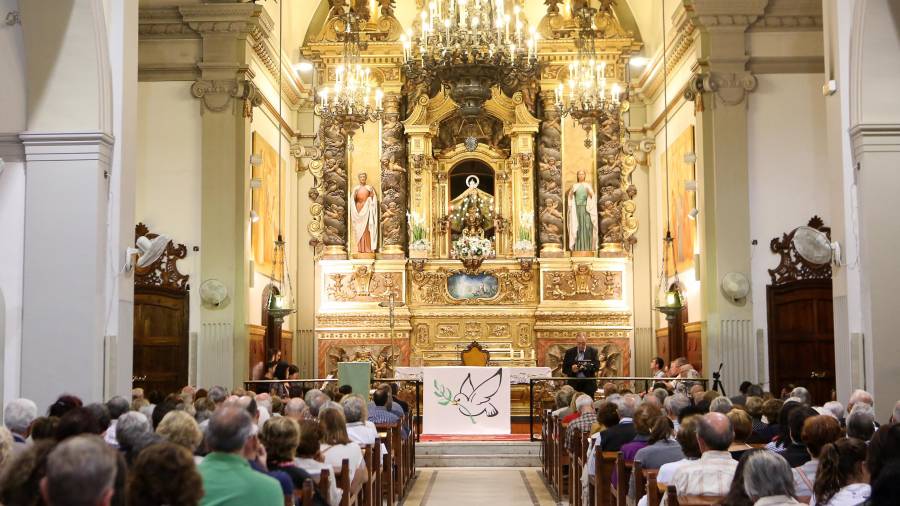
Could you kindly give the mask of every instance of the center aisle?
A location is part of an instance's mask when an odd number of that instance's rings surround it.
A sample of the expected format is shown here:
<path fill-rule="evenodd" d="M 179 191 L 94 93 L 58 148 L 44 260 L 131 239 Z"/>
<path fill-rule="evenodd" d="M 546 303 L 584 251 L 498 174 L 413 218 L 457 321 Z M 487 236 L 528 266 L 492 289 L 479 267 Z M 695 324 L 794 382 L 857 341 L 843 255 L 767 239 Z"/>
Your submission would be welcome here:
<path fill-rule="evenodd" d="M 404 506 L 456 506 L 460 504 L 488 504 L 492 506 L 517 505 L 553 506 L 557 504 L 542 477 L 540 468 L 531 467 L 523 468 L 463 468 L 428 468 L 420 469 L 417 478 L 404 502 Z"/>

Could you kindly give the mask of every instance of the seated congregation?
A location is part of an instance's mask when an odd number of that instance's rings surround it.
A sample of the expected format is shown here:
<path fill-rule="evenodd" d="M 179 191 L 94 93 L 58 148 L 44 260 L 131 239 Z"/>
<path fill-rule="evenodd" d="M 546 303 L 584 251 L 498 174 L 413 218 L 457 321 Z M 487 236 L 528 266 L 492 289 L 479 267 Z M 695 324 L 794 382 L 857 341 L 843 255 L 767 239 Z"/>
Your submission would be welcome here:
<path fill-rule="evenodd" d="M 189 387 L 160 399 L 154 391 L 146 397 L 141 389 L 133 390 L 132 400 L 115 396 L 105 403 L 83 405 L 78 397 L 62 394 L 44 416 L 38 416 L 36 404 L 27 398 L 9 402 L 3 412 L 5 426 L 0 427 L 0 504 L 7 506 L 92 506 L 96 505 L 171 506 L 213 505 L 308 506 L 392 505 L 403 500 L 414 472 L 415 425 L 405 403 L 394 399 L 390 384 L 377 385 L 368 398 L 327 387 L 312 389 L 287 398 L 237 389 L 231 392 L 217 385 L 207 390 Z"/>
<path fill-rule="evenodd" d="M 741 385 L 741 394 L 730 398 L 696 384 L 671 385 L 660 382 L 646 392 L 634 393 L 607 382 L 596 400 L 565 385 L 555 394 L 556 409 L 542 412 L 543 473 L 561 500 L 565 496 L 572 506 L 636 506 L 725 504 L 730 506 L 811 504 L 822 506 L 886 505 L 900 502 L 900 410 L 900 401 L 882 426 L 875 418 L 873 397 L 867 391 L 855 390 L 845 405 L 835 401 L 812 407 L 809 391 L 799 386 L 778 398 L 747 381 Z"/>

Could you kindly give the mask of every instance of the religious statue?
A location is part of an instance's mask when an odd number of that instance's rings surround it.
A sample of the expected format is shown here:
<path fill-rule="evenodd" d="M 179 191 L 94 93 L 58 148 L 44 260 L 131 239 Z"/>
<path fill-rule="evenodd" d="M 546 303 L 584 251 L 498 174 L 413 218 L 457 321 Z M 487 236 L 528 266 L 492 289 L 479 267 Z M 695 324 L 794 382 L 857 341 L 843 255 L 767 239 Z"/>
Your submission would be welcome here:
<path fill-rule="evenodd" d="M 592 188 L 589 183 L 585 182 L 586 174 L 582 169 L 577 174 L 577 181 L 570 189 L 568 199 L 568 222 L 569 246 L 572 251 L 594 251 L 597 247 L 597 231 L 598 223 L 596 197 Z"/>
<path fill-rule="evenodd" d="M 367 184 L 367 175 L 364 171 L 358 175 L 359 184 L 352 189 L 350 196 L 351 219 L 357 246 L 357 253 L 373 253 L 377 247 L 378 237 L 378 209 L 377 196 L 373 187 Z"/>
<path fill-rule="evenodd" d="M 466 236 L 483 237 L 484 235 L 484 231 L 482 227 L 482 218 L 476 206 L 471 206 L 467 208 L 464 220 L 465 227 L 461 233 Z"/>

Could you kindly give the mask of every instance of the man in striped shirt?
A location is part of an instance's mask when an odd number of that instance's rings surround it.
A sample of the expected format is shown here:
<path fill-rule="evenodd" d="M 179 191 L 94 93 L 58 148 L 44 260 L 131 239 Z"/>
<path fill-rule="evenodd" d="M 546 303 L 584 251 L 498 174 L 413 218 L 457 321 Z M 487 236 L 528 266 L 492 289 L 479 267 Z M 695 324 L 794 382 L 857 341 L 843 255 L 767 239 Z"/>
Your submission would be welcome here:
<path fill-rule="evenodd" d="M 698 420 L 698 441 L 702 454 L 700 459 L 685 464 L 680 467 L 673 477 L 672 482 L 675 486 L 679 495 L 726 495 L 731 485 L 737 464 L 728 451 L 734 437 L 733 429 L 729 419 L 723 414 L 714 412 L 705 415 Z"/>

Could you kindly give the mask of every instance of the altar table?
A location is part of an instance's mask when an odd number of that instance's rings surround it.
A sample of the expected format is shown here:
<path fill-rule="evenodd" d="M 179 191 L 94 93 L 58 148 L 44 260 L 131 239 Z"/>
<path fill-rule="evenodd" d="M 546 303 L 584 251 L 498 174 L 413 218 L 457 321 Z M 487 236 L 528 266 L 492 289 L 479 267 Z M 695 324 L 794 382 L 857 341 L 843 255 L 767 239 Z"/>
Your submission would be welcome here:
<path fill-rule="evenodd" d="M 518 368 L 453 366 L 448 367 L 398 368 L 395 376 L 399 378 L 404 374 L 423 381 L 423 434 L 450 434 L 461 435 L 484 434 L 511 434 L 511 412 L 510 389 L 511 380 L 515 377 L 518 382 L 527 382 L 529 377 L 550 377 L 550 368 Z"/>

